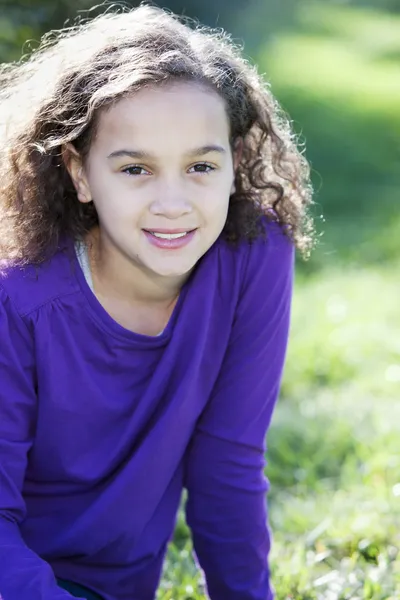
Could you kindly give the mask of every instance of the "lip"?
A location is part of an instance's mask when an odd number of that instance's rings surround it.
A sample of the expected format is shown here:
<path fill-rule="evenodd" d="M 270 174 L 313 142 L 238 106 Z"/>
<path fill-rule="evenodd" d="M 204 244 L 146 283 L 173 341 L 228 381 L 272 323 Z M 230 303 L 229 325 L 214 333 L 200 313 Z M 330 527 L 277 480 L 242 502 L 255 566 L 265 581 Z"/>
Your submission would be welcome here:
<path fill-rule="evenodd" d="M 150 243 L 158 248 L 168 250 L 172 250 L 179 249 L 189 244 L 192 240 L 196 234 L 197 229 L 189 231 L 185 236 L 179 238 L 173 239 L 168 239 L 158 238 L 153 235 L 147 230 L 143 230 L 144 235 Z M 170 230 L 160 230 L 150 230 L 156 233 L 184 233 L 188 231 L 187 229 L 177 230 L 172 231 Z"/>

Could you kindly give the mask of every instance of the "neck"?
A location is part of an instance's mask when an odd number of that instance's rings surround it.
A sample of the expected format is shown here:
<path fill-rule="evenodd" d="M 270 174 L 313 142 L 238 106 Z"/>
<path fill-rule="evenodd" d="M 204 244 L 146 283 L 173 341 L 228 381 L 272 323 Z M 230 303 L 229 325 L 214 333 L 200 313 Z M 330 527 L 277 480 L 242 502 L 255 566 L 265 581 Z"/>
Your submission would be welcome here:
<path fill-rule="evenodd" d="M 134 263 L 127 257 L 119 252 L 102 234 L 98 227 L 89 232 L 86 239 L 88 245 L 89 259 L 93 283 L 95 291 L 105 296 L 131 303 L 156 305 L 168 307 L 174 304 L 188 275 L 172 278 L 158 277 L 151 274 L 139 265 Z"/>

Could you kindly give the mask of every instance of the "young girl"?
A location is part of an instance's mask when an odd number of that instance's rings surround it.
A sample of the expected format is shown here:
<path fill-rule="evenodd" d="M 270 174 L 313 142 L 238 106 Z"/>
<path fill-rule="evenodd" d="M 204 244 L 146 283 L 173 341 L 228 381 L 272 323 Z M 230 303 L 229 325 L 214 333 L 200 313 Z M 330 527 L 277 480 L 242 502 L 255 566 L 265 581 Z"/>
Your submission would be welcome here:
<path fill-rule="evenodd" d="M 266 509 L 265 437 L 278 393 L 288 336 L 294 248 L 310 249 L 312 225 L 306 211 L 310 200 L 309 170 L 268 87 L 225 34 L 190 25 L 155 7 L 142 6 L 132 11 L 108 13 L 81 25 L 44 38 L 41 47 L 22 63 L 2 67 L 1 75 L 0 237 L 2 265 L 0 283 L 0 590 L 3 600 L 66 600 L 73 597 L 110 600 L 149 600 L 155 597 L 167 544 L 171 537 L 182 492 L 187 489 L 186 512 L 198 560 L 205 573 L 209 597 L 215 600 L 266 600 L 273 597 L 267 558 L 270 546 Z"/>

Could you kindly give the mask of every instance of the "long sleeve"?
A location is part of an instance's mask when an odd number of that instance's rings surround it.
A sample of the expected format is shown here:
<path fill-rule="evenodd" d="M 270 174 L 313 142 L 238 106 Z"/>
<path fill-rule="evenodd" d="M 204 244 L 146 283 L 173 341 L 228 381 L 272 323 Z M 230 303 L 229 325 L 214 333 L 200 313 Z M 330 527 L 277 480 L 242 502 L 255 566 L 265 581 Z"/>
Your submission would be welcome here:
<path fill-rule="evenodd" d="M 196 555 L 205 574 L 209 596 L 214 600 L 272 600 L 273 592 L 269 577 L 268 558 L 270 539 L 267 518 L 266 494 L 268 483 L 264 474 L 265 460 L 265 438 L 279 390 L 287 344 L 291 304 L 294 254 L 292 245 L 282 233 L 271 230 L 268 241 L 260 240 L 251 246 L 243 278 L 243 285 L 225 358 L 213 393 L 198 423 L 188 451 L 185 467 L 185 485 L 188 491 L 186 510 L 188 524 L 191 529 Z"/>
<path fill-rule="evenodd" d="M 33 343 L 32 335 L 12 305 L 10 300 L 0 285 L 0 597 L 6 600 L 67 600 L 73 598 L 70 594 L 57 586 L 55 577 L 50 566 L 26 546 L 20 534 L 19 525 L 26 517 L 26 507 L 21 493 L 27 464 L 27 456 L 34 438 L 36 407 L 35 377 Z"/>

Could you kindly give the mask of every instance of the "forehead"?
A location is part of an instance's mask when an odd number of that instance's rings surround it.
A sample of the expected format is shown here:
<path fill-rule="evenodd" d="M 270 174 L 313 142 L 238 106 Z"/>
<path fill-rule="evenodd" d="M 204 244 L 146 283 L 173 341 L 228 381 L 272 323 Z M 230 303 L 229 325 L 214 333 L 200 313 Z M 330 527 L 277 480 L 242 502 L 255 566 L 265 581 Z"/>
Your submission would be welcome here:
<path fill-rule="evenodd" d="M 99 143 L 109 143 L 113 140 L 120 142 L 135 140 L 143 144 L 152 142 L 163 143 L 167 141 L 171 144 L 178 138 L 182 141 L 195 139 L 200 143 L 224 143 L 229 137 L 229 122 L 224 101 L 217 92 L 195 83 L 175 83 L 167 85 L 147 87 L 121 99 L 116 102 L 99 116 L 96 137 Z"/>

